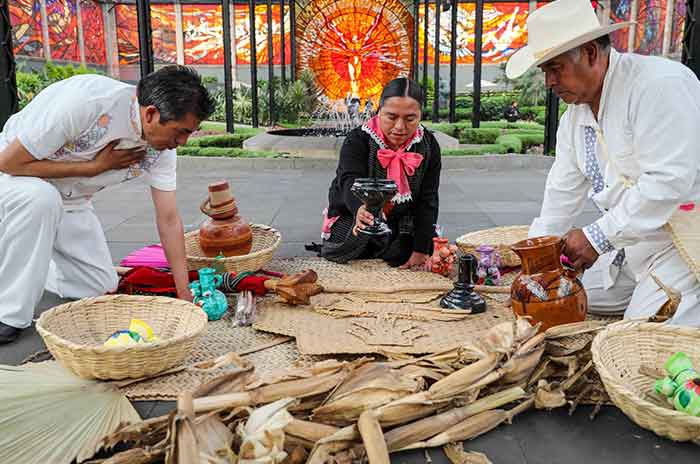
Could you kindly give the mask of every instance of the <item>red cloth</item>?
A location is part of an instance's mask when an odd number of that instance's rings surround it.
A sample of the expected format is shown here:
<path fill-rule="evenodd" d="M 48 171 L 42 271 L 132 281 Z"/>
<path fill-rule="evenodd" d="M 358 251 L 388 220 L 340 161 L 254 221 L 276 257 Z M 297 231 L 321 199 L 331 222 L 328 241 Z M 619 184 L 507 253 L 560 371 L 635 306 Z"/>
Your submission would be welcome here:
<path fill-rule="evenodd" d="M 166 296 L 174 296 L 177 294 L 173 276 L 171 272 L 159 270 L 144 266 L 140 266 L 131 269 L 121 277 L 116 293 L 135 294 L 152 294 Z M 269 277 L 251 275 L 244 278 L 236 285 L 236 291 L 241 291 L 248 290 L 259 296 L 266 293 L 264 283 Z M 188 275 L 190 283 L 199 279 L 197 271 L 189 271 Z"/>

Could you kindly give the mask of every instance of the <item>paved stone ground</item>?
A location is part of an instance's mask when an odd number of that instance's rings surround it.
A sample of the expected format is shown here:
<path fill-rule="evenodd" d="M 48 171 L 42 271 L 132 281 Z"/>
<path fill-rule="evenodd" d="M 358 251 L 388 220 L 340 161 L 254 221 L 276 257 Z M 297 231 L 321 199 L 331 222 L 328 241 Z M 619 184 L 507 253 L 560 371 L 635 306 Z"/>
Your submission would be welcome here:
<path fill-rule="evenodd" d="M 530 412 L 516 418 L 513 425 L 502 427 L 466 444 L 467 448 L 486 453 L 494 463 L 620 463 L 653 463 L 673 460 L 676 464 L 697 462 L 700 450 L 694 445 L 673 443 L 637 427 L 615 408 L 604 408 L 593 422 L 587 418 L 592 408 L 580 407 L 571 418 L 564 409 L 548 412 Z M 178 201 L 187 230 L 195 229 L 204 216 L 197 210 L 209 182 L 222 178 L 230 181 L 242 214 L 251 221 L 273 225 L 283 233 L 284 243 L 279 250 L 279 256 L 289 257 L 306 254 L 303 244 L 318 239 L 320 216 L 334 170 L 328 167 L 293 169 L 264 169 L 264 163 L 257 163 L 253 169 L 242 163 L 219 164 L 185 164 L 179 171 Z M 444 171 L 442 177 L 440 222 L 452 240 L 466 232 L 495 226 L 526 224 L 539 212 L 546 170 L 536 169 L 498 170 L 451 169 Z M 149 194 L 144 186 L 136 181 L 99 194 L 94 204 L 104 227 L 115 264 L 130 251 L 158 241 Z M 29 355 L 45 347 L 32 327 L 14 344 L 0 347 L 0 364 L 18 364 Z M 139 402 L 135 404 L 144 418 L 168 413 L 174 407 L 172 402 Z M 394 463 L 426 463 L 426 454 L 421 451 L 392 455 Z M 45 294 L 35 314 L 62 302 L 55 295 Z M 577 222 L 584 225 L 598 215 L 590 204 Z M 437 463 L 447 462 L 440 450 L 430 450 L 429 455 Z"/>

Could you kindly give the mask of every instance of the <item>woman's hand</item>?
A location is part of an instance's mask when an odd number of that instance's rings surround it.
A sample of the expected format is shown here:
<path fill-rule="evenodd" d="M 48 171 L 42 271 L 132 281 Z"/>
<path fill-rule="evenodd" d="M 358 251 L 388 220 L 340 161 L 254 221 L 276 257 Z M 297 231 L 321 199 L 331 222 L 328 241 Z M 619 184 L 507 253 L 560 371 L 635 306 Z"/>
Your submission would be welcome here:
<path fill-rule="evenodd" d="M 374 220 L 374 216 L 370 213 L 369 213 L 363 204 L 357 211 L 355 224 L 352 231 L 353 235 L 357 236 L 359 230 L 361 230 L 368 226 L 372 225 Z"/>
<path fill-rule="evenodd" d="M 399 267 L 402 269 L 410 269 L 414 271 L 430 271 L 430 263 L 429 256 L 426 254 L 414 251 L 411 255 L 407 262 Z"/>

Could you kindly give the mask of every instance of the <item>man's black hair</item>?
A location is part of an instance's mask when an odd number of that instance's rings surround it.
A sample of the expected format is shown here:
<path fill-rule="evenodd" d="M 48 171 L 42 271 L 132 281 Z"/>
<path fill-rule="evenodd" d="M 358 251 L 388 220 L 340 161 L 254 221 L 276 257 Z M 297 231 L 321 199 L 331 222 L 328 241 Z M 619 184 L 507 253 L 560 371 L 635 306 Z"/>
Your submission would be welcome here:
<path fill-rule="evenodd" d="M 204 86 L 200 75 L 192 68 L 180 65 L 168 65 L 146 76 L 139 81 L 137 88 L 137 95 L 139 106 L 155 106 L 160 114 L 160 122 L 177 121 L 182 119 L 189 113 L 193 114 L 200 121 L 207 119 L 215 110 L 215 101 Z"/>

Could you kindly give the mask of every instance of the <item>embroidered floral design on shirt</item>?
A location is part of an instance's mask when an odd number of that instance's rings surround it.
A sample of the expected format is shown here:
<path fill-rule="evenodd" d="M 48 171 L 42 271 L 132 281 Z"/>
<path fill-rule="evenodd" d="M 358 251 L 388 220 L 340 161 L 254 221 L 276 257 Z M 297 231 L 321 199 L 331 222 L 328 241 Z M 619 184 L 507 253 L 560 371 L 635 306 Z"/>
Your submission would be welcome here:
<path fill-rule="evenodd" d="M 162 152 L 156 150 L 149 146 L 146 149 L 146 154 L 142 160 L 128 168 L 124 181 L 130 180 L 143 174 L 144 171 L 149 171 L 158 160 Z"/>
<path fill-rule="evenodd" d="M 74 141 L 67 143 L 56 152 L 48 157 L 48 159 L 56 160 L 69 158 L 74 154 L 88 151 L 92 149 L 104 138 L 107 133 L 113 117 L 109 114 L 103 114 L 93 123 L 91 127 L 78 136 Z"/>

